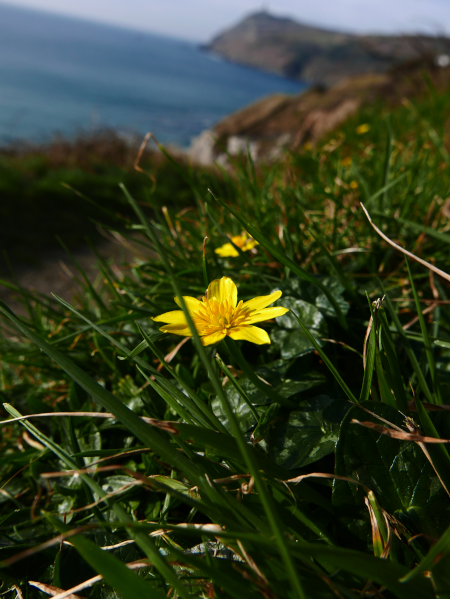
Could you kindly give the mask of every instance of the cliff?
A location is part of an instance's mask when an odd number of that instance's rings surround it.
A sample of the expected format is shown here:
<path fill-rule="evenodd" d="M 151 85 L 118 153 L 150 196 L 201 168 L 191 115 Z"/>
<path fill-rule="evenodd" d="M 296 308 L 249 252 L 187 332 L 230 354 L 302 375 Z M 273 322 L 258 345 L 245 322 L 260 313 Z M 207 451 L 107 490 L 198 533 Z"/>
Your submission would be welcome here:
<path fill-rule="evenodd" d="M 267 97 L 230 115 L 216 124 L 213 129 L 205 131 L 193 141 L 189 153 L 191 161 L 202 164 L 210 164 L 217 162 L 224 165 L 228 163 L 227 153 L 231 155 L 245 154 L 249 148 L 254 160 L 270 161 L 277 160 L 282 154 L 284 149 L 294 150 L 306 143 L 314 144 L 339 126 L 365 105 L 380 102 L 387 106 L 395 106 L 406 100 L 422 96 L 430 87 L 440 91 L 450 87 L 450 66 L 440 66 L 431 60 L 415 60 L 395 67 L 384 73 L 370 73 L 349 78 L 328 89 L 317 87 L 295 96 L 278 94 Z"/>
<path fill-rule="evenodd" d="M 225 31 L 216 37 L 204 48 L 234 62 L 275 73 L 284 76 L 317 84 L 333 85 L 350 76 L 367 73 L 383 73 L 390 68 L 405 61 L 415 59 L 425 55 L 436 55 L 449 53 L 450 40 L 428 36 L 406 36 L 356 35 L 341 33 L 312 27 L 287 18 L 274 17 L 266 12 L 259 12 L 249 16 L 234 27 Z"/>

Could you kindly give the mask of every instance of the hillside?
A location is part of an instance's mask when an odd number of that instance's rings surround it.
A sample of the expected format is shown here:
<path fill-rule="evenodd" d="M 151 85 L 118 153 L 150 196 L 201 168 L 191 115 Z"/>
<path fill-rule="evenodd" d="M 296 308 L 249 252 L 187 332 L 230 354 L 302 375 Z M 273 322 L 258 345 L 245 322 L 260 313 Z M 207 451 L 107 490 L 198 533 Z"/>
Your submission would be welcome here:
<path fill-rule="evenodd" d="M 259 12 L 249 16 L 233 27 L 216 36 L 205 48 L 231 61 L 304 81 L 328 85 L 336 83 L 349 76 L 370 72 L 382 73 L 394 65 L 425 55 L 436 55 L 449 53 L 450 40 L 435 37 L 419 36 L 407 36 L 355 35 L 311 27 L 288 18 L 282 18 L 271 15 L 266 12 Z"/>
<path fill-rule="evenodd" d="M 328 89 L 316 86 L 299 95 L 275 94 L 262 99 L 224 118 L 211 129 L 205 131 L 193 141 L 189 153 L 194 163 L 210 164 L 216 161 L 220 164 L 226 164 L 228 160 L 227 154 L 236 155 L 247 150 L 247 143 L 254 160 L 271 161 L 277 160 L 286 148 L 295 151 L 306 143 L 316 144 L 319 140 L 370 105 L 379 105 L 381 110 L 389 110 L 407 100 L 415 101 L 432 89 L 442 92 L 450 87 L 450 66 L 440 67 L 431 60 L 418 59 L 393 67 L 384 73 L 367 73 L 350 77 Z"/>

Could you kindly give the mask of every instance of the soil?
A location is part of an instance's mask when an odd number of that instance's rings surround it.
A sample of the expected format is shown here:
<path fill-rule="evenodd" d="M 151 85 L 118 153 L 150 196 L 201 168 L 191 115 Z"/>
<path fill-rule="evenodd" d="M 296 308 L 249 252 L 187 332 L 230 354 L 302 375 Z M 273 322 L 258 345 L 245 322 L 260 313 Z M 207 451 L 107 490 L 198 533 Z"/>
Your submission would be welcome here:
<path fill-rule="evenodd" d="M 14 275 L 6 275 L 2 273 L 3 280 L 13 284 L 26 291 L 47 296 L 53 293 L 72 303 L 81 289 L 78 280 L 81 280 L 81 276 L 71 258 L 62 250 L 49 250 L 41 254 L 35 265 L 20 265 L 14 268 Z M 96 245 L 97 251 L 104 259 L 112 264 L 112 268 L 120 275 L 121 270 L 128 268 L 135 255 L 142 256 L 142 252 L 136 244 L 132 245 L 126 242 L 126 246 L 122 244 L 120 240 L 106 240 Z M 94 286 L 99 276 L 98 259 L 90 247 L 81 247 L 72 253 L 73 255 Z M 0 299 L 6 303 L 15 313 L 23 315 L 26 313 L 23 303 L 18 292 L 1 285 L 0 290 Z"/>

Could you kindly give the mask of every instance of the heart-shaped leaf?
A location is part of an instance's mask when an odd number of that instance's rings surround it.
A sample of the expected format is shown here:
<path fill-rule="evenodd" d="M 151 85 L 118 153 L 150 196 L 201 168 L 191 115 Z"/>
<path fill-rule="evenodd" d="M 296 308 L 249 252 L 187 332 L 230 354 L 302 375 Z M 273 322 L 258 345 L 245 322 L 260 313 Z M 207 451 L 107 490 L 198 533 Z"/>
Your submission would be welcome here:
<path fill-rule="evenodd" d="M 280 350 L 281 356 L 284 360 L 288 360 L 302 356 L 307 354 L 313 352 L 315 348 L 301 330 L 295 317 L 289 312 L 276 320 L 278 327 L 271 332 L 272 345 L 274 349 Z M 328 337 L 328 329 L 326 321 L 323 315 L 316 306 L 303 300 L 288 296 L 281 299 L 280 304 L 296 313 L 311 333 L 319 345 L 323 345 L 322 339 Z"/>
<path fill-rule="evenodd" d="M 373 491 L 382 508 L 402 522 L 413 533 L 422 533 L 437 537 L 450 523 L 450 501 L 439 480 L 423 451 L 416 443 L 394 439 L 380 433 L 352 423 L 352 419 L 374 422 L 384 425 L 380 420 L 364 411 L 358 406 L 353 406 L 342 423 L 336 451 L 336 474 L 352 478 Z M 353 536 L 353 541 L 356 545 L 362 541 L 371 546 L 371 535 L 368 511 L 364 502 L 366 492 L 363 487 L 343 481 L 334 481 L 333 502 L 340 521 L 347 526 Z M 402 427 L 404 416 L 389 405 L 375 402 L 365 402 L 361 405 L 397 426 Z M 352 541 L 347 531 L 347 543 Z"/>

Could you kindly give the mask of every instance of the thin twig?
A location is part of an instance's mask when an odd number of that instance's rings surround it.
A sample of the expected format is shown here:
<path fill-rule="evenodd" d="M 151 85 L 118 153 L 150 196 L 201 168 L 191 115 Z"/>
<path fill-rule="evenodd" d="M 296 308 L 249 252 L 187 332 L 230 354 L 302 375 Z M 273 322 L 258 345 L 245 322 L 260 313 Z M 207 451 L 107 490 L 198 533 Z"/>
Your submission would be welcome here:
<path fill-rule="evenodd" d="M 390 245 L 396 249 L 409 257 L 414 260 L 418 262 L 430 270 L 434 272 L 446 280 L 450 282 L 450 275 L 439 269 L 433 265 L 420 258 L 397 244 L 387 237 L 373 222 L 367 210 L 361 201 L 360 204 L 369 222 L 375 231 Z"/>

